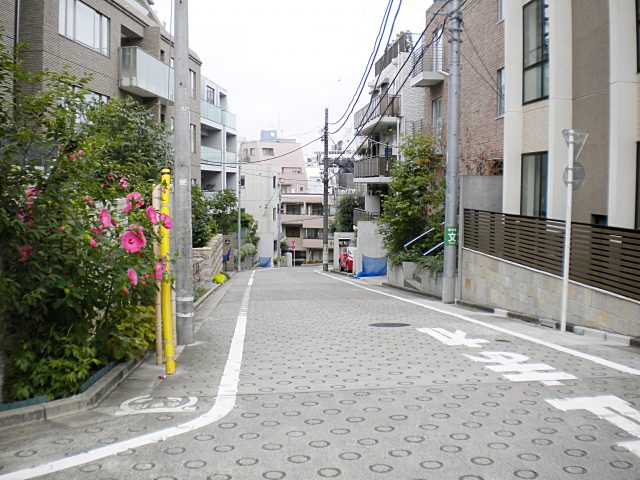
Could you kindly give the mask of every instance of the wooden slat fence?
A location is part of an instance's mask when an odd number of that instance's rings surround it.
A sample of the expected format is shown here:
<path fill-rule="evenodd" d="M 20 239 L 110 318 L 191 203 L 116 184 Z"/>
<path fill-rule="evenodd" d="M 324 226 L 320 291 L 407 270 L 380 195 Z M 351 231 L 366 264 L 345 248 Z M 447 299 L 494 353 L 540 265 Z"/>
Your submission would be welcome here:
<path fill-rule="evenodd" d="M 465 209 L 464 216 L 464 247 L 557 275 L 562 276 L 564 233 L 564 221 L 475 210 Z M 633 299 L 640 300 L 640 231 L 578 223 L 572 223 L 570 279 L 588 285 L 606 290 Z"/>

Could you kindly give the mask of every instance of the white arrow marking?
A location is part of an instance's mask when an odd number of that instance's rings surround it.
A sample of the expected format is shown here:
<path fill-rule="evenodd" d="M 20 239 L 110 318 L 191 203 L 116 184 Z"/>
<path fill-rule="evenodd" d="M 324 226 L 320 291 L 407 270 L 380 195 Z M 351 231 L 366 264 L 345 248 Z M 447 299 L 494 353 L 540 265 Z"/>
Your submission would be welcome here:
<path fill-rule="evenodd" d="M 484 339 L 478 339 L 466 338 L 466 333 L 460 330 L 453 332 L 448 331 L 442 328 L 430 328 L 426 327 L 417 329 L 419 332 L 426 333 L 447 345 L 452 346 L 464 346 L 472 348 L 479 348 L 481 344 L 489 343 L 489 341 Z"/>

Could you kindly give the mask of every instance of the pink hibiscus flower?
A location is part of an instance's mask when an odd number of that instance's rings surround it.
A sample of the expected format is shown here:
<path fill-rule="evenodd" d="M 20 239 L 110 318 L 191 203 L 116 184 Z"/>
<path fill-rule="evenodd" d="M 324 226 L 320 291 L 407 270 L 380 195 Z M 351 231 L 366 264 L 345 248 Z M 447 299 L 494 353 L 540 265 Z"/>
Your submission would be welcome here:
<path fill-rule="evenodd" d="M 141 250 L 146 244 L 146 238 L 145 238 L 141 228 L 137 232 L 132 230 L 126 232 L 122 235 L 121 242 L 124 248 L 130 253 L 135 253 Z"/>
<path fill-rule="evenodd" d="M 112 220 L 111 217 L 110 213 L 104 208 L 102 208 L 99 215 L 101 225 L 105 228 L 109 228 L 111 225 Z"/>
<path fill-rule="evenodd" d="M 19 247 L 20 253 L 20 260 L 21 262 L 25 262 L 32 254 L 33 248 L 30 246 L 25 246 L 27 245 Z"/>
<path fill-rule="evenodd" d="M 97 248 L 97 243 L 95 239 L 91 238 L 89 242 L 90 246 L 93 248 Z"/>
<path fill-rule="evenodd" d="M 158 223 L 158 216 L 156 211 L 153 206 L 149 206 L 146 210 L 146 214 L 150 222 L 154 225 Z"/>
<path fill-rule="evenodd" d="M 133 286 L 136 286 L 138 282 L 138 277 L 136 272 L 133 268 L 129 268 L 127 272 L 127 275 L 130 281 Z"/>
<path fill-rule="evenodd" d="M 164 213 L 160 215 L 160 220 L 162 223 L 164 228 L 167 229 L 171 229 L 173 226 L 172 220 L 170 216 Z"/>

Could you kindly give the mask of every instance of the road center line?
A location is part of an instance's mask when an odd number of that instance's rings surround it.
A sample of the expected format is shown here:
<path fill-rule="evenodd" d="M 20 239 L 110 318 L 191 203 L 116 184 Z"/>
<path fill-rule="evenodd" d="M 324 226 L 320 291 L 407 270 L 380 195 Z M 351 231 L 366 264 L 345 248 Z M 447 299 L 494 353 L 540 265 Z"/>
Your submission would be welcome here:
<path fill-rule="evenodd" d="M 580 358 L 617 370 L 624 373 L 635 375 L 640 375 L 640 370 L 575 350 L 543 340 L 524 334 L 513 331 L 456 313 L 432 306 L 385 292 L 379 291 L 341 278 L 337 278 L 333 275 L 325 273 L 321 271 L 315 270 L 315 272 L 328 277 L 374 293 L 392 298 L 443 314 L 452 316 L 461 320 L 485 327 L 493 330 L 565 353 Z"/>
<path fill-rule="evenodd" d="M 64 458 L 29 468 L 0 475 L 0 480 L 12 480 L 27 479 L 58 471 L 64 470 L 147 445 L 164 441 L 168 439 L 209 425 L 225 417 L 235 406 L 243 353 L 249 299 L 255 271 L 251 275 L 243 296 L 227 360 L 213 407 L 202 415 L 184 423 L 95 449 L 76 455 Z"/>

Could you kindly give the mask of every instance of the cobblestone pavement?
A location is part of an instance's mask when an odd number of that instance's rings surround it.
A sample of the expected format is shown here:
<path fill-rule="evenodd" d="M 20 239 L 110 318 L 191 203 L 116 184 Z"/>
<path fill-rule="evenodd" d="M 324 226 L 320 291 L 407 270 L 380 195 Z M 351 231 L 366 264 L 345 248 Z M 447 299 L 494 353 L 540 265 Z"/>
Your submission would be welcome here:
<path fill-rule="evenodd" d="M 407 293 L 307 268 L 245 272 L 234 277 L 221 298 L 214 298 L 196 313 L 201 324 L 196 343 L 185 348 L 178 358 L 178 374 L 161 381 L 162 368 L 146 362 L 96 409 L 87 413 L 0 433 L 0 478 L 28 478 L 26 468 L 44 465 L 44 470 L 67 458 L 70 467 L 43 476 L 50 479 L 324 479 L 554 479 L 640 479 L 640 351 L 632 348 L 605 345 L 586 338 L 460 307 L 449 306 Z M 86 463 L 73 465 L 77 454 L 102 448 L 103 455 Z M 140 443 L 140 437 L 162 430 L 161 439 Z M 242 355 L 242 369 L 234 368 L 233 355 Z M 218 417 L 205 413 L 230 406 Z M 246 318 L 246 334 L 240 326 Z"/>

